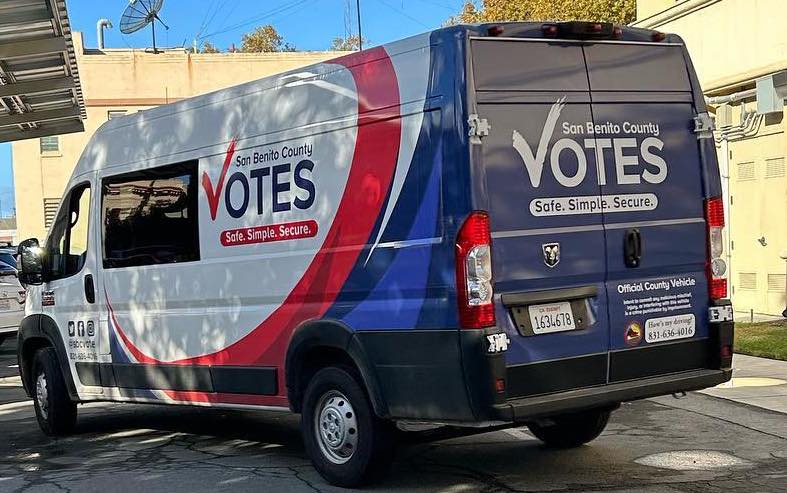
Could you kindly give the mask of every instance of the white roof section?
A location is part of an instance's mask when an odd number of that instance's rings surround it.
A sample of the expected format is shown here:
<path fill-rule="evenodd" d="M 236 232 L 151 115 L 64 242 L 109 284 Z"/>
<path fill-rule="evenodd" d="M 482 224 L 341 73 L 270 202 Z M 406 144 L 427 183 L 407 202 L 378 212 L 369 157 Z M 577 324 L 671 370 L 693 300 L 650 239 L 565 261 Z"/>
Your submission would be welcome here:
<path fill-rule="evenodd" d="M 18 140 L 83 131 L 86 114 L 72 38 L 70 25 L 64 0 L 1 0 L 0 5 L 0 142 Z"/>

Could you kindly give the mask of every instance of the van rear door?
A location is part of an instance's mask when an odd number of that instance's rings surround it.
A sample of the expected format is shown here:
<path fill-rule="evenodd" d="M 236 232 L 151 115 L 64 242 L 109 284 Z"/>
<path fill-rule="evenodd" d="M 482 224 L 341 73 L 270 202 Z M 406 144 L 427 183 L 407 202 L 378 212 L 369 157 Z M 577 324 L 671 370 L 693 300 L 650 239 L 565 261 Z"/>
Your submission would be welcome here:
<path fill-rule="evenodd" d="M 592 119 L 592 105 L 582 45 L 574 43 L 547 43 L 542 41 L 474 38 L 471 42 L 474 111 L 492 127 L 480 146 L 480 165 L 473 172 L 475 204 L 489 211 L 492 234 L 493 264 L 498 324 L 509 334 L 507 394 L 511 397 L 539 394 L 606 383 L 609 342 L 605 284 L 607 254 L 593 146 L 585 146 L 584 129 Z"/>
<path fill-rule="evenodd" d="M 696 112 L 693 102 L 691 79 L 682 43 L 628 43 L 608 41 L 584 44 L 584 51 L 591 93 L 594 134 L 586 136 L 595 140 L 597 163 L 603 171 L 599 173 L 604 212 L 610 340 L 610 382 L 706 367 L 710 345 L 702 339 L 707 337 L 706 225 L 704 217 L 702 165 L 697 137 L 693 131 Z"/>

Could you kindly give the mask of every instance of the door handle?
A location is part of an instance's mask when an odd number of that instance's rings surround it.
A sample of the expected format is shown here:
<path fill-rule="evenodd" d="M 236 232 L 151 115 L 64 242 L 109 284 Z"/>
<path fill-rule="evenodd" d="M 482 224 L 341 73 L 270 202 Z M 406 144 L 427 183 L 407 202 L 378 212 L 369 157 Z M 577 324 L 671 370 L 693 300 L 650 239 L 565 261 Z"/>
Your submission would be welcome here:
<path fill-rule="evenodd" d="M 87 302 L 91 304 L 95 302 L 95 290 L 93 278 L 92 274 L 86 274 L 84 277 L 84 283 L 85 297 Z"/>
<path fill-rule="evenodd" d="M 626 266 L 630 268 L 635 268 L 639 266 L 641 262 L 642 252 L 642 243 L 640 229 L 634 228 L 626 231 L 624 238 L 624 258 Z"/>

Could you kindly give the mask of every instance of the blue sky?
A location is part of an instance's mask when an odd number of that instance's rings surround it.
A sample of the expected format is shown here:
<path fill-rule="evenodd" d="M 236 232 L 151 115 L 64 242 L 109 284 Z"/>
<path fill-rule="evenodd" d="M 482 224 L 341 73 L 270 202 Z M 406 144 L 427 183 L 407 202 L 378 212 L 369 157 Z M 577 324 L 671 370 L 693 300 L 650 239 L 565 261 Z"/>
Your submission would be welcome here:
<path fill-rule="evenodd" d="M 165 0 L 160 16 L 170 29 L 156 28 L 157 47 L 190 45 L 196 37 L 199 43 L 207 40 L 224 50 L 233 43 L 239 46 L 242 34 L 260 25 L 272 24 L 286 40 L 300 50 L 324 50 L 329 48 L 332 38 L 345 35 L 345 16 L 347 0 Z M 360 0 L 361 6 L 363 36 L 372 44 L 380 44 L 439 27 L 446 19 L 460 10 L 463 0 Z M 127 4 L 127 0 L 67 0 L 72 29 L 83 32 L 86 47 L 96 47 L 96 21 L 103 17 L 109 18 L 115 28 L 104 31 L 106 48 L 144 48 L 151 45 L 150 27 L 130 35 L 123 35 L 119 30 L 121 14 Z M 0 214 L 9 215 L 13 209 L 13 180 L 11 166 L 11 145 L 0 143 Z M 352 34 L 356 34 L 355 0 L 350 0 L 350 25 Z"/>

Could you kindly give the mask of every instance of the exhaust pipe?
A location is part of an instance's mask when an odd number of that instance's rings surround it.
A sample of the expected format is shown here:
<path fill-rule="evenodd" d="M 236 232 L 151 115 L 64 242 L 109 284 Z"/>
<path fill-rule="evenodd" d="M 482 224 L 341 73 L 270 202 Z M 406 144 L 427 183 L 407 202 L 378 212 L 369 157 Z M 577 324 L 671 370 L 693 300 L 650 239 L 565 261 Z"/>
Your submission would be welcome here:
<path fill-rule="evenodd" d="M 97 20 L 96 29 L 97 41 L 98 45 L 98 49 L 103 50 L 104 48 L 104 28 L 112 28 L 113 26 L 110 20 L 105 18 Z"/>

